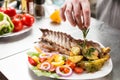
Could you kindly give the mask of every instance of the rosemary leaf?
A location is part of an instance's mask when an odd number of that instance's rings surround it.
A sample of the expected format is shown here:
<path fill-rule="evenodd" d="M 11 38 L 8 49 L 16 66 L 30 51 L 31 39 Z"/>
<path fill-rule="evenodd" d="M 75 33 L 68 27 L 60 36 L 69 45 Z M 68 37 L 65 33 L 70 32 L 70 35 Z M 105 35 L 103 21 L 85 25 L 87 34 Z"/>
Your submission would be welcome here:
<path fill-rule="evenodd" d="M 89 31 L 89 29 L 84 29 L 82 30 L 84 42 L 83 45 L 84 48 L 86 45 L 86 38 Z"/>

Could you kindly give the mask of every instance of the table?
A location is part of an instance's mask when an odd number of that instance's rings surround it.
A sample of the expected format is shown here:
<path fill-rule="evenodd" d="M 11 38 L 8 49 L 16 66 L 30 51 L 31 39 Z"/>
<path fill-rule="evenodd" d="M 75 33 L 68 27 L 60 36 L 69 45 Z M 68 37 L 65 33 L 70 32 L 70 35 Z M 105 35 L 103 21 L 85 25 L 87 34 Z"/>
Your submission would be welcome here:
<path fill-rule="evenodd" d="M 12 54 L 4 58 L 0 59 L 0 71 L 10 80 L 56 80 L 54 79 L 43 77 L 38 77 L 28 68 L 27 61 L 27 54 L 26 56 L 27 49 L 28 51 L 35 40 L 36 42 L 41 35 L 41 31 L 40 33 L 39 28 L 48 28 L 52 30 L 60 31 L 65 32 L 69 34 L 75 38 L 82 38 L 81 31 L 76 27 L 77 28 L 71 27 L 71 25 L 67 22 L 62 22 L 62 24 L 60 25 L 55 25 L 51 24 L 51 23 L 49 19 L 43 19 L 41 20 L 37 20 L 34 26 L 33 25 L 33 29 L 26 33 L 16 37 L 13 37 L 5 39 L 6 38 L 0 39 L 0 55 L 4 52 L 1 48 L 3 49 L 2 46 L 5 47 L 5 45 L 3 44 L 9 45 L 15 50 L 13 55 L 10 51 L 6 49 L 5 53 L 6 52 Z M 95 19 L 91 18 L 91 22 L 90 31 L 86 39 L 93 40 L 97 41 L 101 43 L 105 46 L 107 46 L 111 47 L 111 56 L 113 63 L 113 68 L 112 72 L 108 75 L 102 78 L 95 80 L 119 80 L 120 78 L 120 57 L 120 53 L 119 55 L 120 49 L 120 30 L 116 29 L 106 25 L 105 23 L 98 21 Z M 17 50 L 15 49 L 16 47 L 14 46 L 17 46 L 17 49 L 20 48 L 22 49 Z M 20 44 L 17 44 L 18 43 Z"/>

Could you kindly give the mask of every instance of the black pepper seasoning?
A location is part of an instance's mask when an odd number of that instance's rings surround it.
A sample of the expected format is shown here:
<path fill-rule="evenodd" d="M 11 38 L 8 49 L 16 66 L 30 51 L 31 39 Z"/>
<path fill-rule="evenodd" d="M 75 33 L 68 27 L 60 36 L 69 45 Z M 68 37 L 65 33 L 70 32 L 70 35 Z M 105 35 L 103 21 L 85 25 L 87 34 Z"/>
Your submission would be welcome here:
<path fill-rule="evenodd" d="M 36 18 L 40 18 L 44 16 L 45 14 L 44 8 L 43 3 L 44 5 L 45 0 L 35 0 L 35 16 Z"/>

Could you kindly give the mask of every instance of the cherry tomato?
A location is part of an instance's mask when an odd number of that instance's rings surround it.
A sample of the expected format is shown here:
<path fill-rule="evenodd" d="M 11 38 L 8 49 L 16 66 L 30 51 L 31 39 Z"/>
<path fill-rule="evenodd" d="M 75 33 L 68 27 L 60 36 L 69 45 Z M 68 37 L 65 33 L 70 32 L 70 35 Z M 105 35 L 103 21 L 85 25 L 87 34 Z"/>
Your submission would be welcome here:
<path fill-rule="evenodd" d="M 33 16 L 29 14 L 23 14 L 23 21 L 24 25 L 29 26 L 27 27 L 31 27 L 35 20 Z"/>
<path fill-rule="evenodd" d="M 14 23 L 14 30 L 12 31 L 16 32 L 20 31 L 24 28 L 23 21 L 23 15 L 21 14 L 16 14 L 12 19 L 13 25 Z"/>
<path fill-rule="evenodd" d="M 84 71 L 83 68 L 77 67 L 75 67 L 74 70 L 75 73 L 80 74 Z"/>
<path fill-rule="evenodd" d="M 16 9 L 12 7 L 8 7 L 8 0 L 5 0 L 4 3 L 5 6 L 0 8 L 0 11 L 6 14 L 10 17 L 12 17 L 16 15 Z"/>
<path fill-rule="evenodd" d="M 17 14 L 12 18 L 16 18 L 22 21 L 23 19 L 23 14 Z"/>
<path fill-rule="evenodd" d="M 23 29 L 23 25 L 20 19 L 14 18 L 13 20 L 12 18 L 13 25 L 14 23 L 14 28 L 13 32 L 17 32 L 22 30 Z"/>
<path fill-rule="evenodd" d="M 16 15 L 16 10 L 14 8 L 11 7 L 7 8 L 5 11 L 4 9 L 4 13 L 8 15 L 10 17 L 12 17 Z"/>
<path fill-rule="evenodd" d="M 36 63 L 31 57 L 28 57 L 28 60 L 31 65 L 36 66 L 37 65 L 37 61 Z"/>
<path fill-rule="evenodd" d="M 12 17 L 16 15 L 16 10 L 14 8 L 10 7 L 6 8 L 8 9 L 2 8 L 0 8 L 0 12 L 2 12 L 6 14 L 10 17 Z"/>
<path fill-rule="evenodd" d="M 19 19 L 22 23 L 24 26 L 23 18 L 23 14 L 17 14 L 11 19 Z"/>
<path fill-rule="evenodd" d="M 69 60 L 66 60 L 65 64 L 68 65 L 73 69 L 75 68 L 76 64 Z"/>

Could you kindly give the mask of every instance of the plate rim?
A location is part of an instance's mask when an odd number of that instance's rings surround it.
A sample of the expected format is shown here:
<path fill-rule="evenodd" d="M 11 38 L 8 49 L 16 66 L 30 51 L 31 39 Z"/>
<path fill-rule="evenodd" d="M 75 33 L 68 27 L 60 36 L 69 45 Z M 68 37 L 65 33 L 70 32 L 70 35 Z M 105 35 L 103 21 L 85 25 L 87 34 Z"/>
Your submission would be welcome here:
<path fill-rule="evenodd" d="M 5 37 L 3 38 L 8 37 L 10 37 L 22 34 L 31 30 L 32 29 L 32 25 L 31 27 L 26 27 L 22 30 L 18 32 L 14 32 L 8 33 L 1 35 L 0 34 L 0 38 Z"/>

